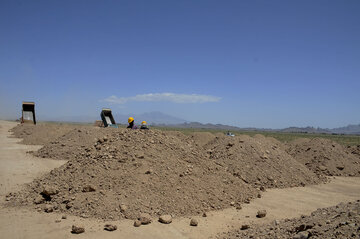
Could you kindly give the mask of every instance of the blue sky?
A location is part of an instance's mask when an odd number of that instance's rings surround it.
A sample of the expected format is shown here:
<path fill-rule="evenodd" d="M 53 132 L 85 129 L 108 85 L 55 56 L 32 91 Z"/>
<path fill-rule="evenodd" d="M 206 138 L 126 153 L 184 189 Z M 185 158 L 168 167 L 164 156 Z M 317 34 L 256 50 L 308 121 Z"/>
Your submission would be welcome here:
<path fill-rule="evenodd" d="M 229 124 L 244 127 L 267 127 L 278 128 L 293 126 L 337 127 L 360 122 L 360 1 L 175 1 L 90 1 L 31 1 L 1 0 L 0 8 L 0 118 L 20 117 L 21 100 L 36 101 L 36 110 L 39 115 L 63 116 L 98 115 L 101 107 L 111 107 L 115 113 L 126 114 L 159 111 L 192 121 Z"/>

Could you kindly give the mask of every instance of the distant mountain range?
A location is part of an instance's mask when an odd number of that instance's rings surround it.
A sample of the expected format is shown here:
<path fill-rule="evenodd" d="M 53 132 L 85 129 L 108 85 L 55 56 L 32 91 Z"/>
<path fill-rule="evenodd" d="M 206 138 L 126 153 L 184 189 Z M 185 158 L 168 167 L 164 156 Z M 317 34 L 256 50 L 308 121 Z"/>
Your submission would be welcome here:
<path fill-rule="evenodd" d="M 183 128 L 206 129 L 219 129 L 233 131 L 260 131 L 277 132 L 300 133 L 308 133 L 331 134 L 347 134 L 360 135 L 360 124 L 356 125 L 349 125 L 345 127 L 335 128 L 331 129 L 325 128 L 326 129 L 321 128 L 307 127 L 290 127 L 282 129 L 255 128 L 242 128 L 234 126 L 225 125 L 219 124 L 204 124 L 197 122 L 185 122 L 185 123 L 174 125 L 171 127 Z M 168 125 L 162 124 L 158 126 L 166 126 Z"/>
<path fill-rule="evenodd" d="M 205 124 L 197 122 L 190 122 L 186 120 L 162 113 L 163 112 L 149 112 L 141 114 L 113 114 L 116 122 L 122 124 L 127 124 L 127 120 L 130 116 L 135 118 L 135 124 L 140 124 L 144 119 L 150 125 L 154 125 L 162 127 L 170 127 L 183 128 L 206 129 L 219 129 L 233 131 L 261 131 L 278 132 L 301 133 L 313 133 L 336 134 L 353 134 L 360 135 L 360 124 L 330 129 L 326 128 L 302 127 L 290 127 L 282 129 L 254 128 L 242 128 L 234 126 L 219 124 L 211 124 L 209 123 Z M 81 116 L 61 117 L 51 118 L 47 116 L 43 116 L 39 115 L 38 120 L 48 121 L 83 122 L 87 122 L 91 123 L 96 120 L 100 120 L 100 111 L 98 116 Z"/>

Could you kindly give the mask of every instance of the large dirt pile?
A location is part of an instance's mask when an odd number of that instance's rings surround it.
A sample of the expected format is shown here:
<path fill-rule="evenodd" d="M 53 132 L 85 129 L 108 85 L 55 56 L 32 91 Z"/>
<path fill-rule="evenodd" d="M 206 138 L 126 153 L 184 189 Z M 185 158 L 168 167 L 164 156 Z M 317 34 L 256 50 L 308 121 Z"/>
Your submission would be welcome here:
<path fill-rule="evenodd" d="M 76 127 L 68 124 L 46 123 L 38 123 L 37 125 L 29 124 L 19 124 L 15 127 L 10 130 L 12 132 L 14 137 L 23 139 L 21 143 L 29 145 L 42 145 L 46 144 L 55 139 L 63 135 L 64 135 Z M 76 126 L 81 127 L 82 126 Z"/>
<path fill-rule="evenodd" d="M 218 238 L 228 239 L 243 238 L 276 238 L 283 239 L 292 238 L 296 239 L 309 238 L 360 238 L 360 204 L 359 200 L 355 202 L 343 203 L 336 206 L 327 208 L 319 209 L 315 211 L 309 216 L 304 216 L 300 218 L 292 219 L 287 219 L 280 221 L 276 221 L 266 225 L 250 225 L 250 229 L 244 230 L 238 230 L 227 233 L 224 235 L 219 235 Z"/>
<path fill-rule="evenodd" d="M 39 155 L 56 158 L 69 158 L 68 162 L 61 167 L 53 170 L 45 176 L 30 183 L 27 189 L 11 196 L 11 202 L 17 204 L 27 204 L 39 209 L 47 211 L 59 211 L 87 217 L 94 217 L 106 219 L 135 218 L 143 211 L 157 217 L 161 214 L 171 214 L 175 216 L 193 215 L 204 211 L 220 209 L 235 206 L 256 196 L 258 191 L 230 173 L 205 156 L 204 152 L 195 147 L 195 142 L 191 138 L 181 134 L 169 133 L 153 130 L 148 131 L 120 129 L 98 129 L 90 127 L 86 129 L 76 129 L 46 145 Z"/>
<path fill-rule="evenodd" d="M 305 138 L 301 138 L 289 143 L 288 144 L 287 152 L 291 155 L 297 160 L 308 167 L 312 171 L 319 175 L 338 176 L 360 176 L 360 160 L 353 155 L 348 152 L 343 146 L 337 143 L 327 139 L 319 138 L 309 139 Z"/>
<path fill-rule="evenodd" d="M 276 187 L 281 188 L 285 187 L 302 186 L 309 184 L 319 183 L 321 181 L 318 176 L 311 172 L 303 165 L 297 161 L 283 150 L 280 142 L 272 138 L 266 138 L 260 135 L 253 137 L 242 135 L 234 137 L 219 135 L 214 139 L 204 146 L 207 150 L 208 157 L 224 170 L 239 178 L 245 182 L 257 187 L 271 188 Z"/>

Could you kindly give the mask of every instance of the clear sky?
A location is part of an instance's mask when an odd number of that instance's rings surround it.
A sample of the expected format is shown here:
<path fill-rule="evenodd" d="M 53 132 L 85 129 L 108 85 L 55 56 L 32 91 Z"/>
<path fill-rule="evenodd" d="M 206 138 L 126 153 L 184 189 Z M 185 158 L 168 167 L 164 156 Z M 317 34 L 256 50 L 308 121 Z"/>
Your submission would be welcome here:
<path fill-rule="evenodd" d="M 210 1 L 179 1 L 175 0 L 153 1 L 66 0 L 56 1 L 0 0 L 0 118 L 20 117 L 21 101 L 36 101 L 36 110 L 39 115 L 65 116 L 98 115 L 101 107 L 111 107 L 113 111 L 122 114 L 159 111 L 191 121 L 229 124 L 244 127 L 267 127 L 278 128 L 294 126 L 336 127 L 360 123 L 360 0 L 314 1 L 267 1 Z"/>

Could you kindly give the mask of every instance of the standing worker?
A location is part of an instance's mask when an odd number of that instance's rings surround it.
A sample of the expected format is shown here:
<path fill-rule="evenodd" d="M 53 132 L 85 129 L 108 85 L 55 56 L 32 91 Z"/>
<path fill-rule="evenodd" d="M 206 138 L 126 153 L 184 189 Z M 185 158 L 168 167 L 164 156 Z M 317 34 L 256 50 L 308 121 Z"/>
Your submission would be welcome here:
<path fill-rule="evenodd" d="M 147 122 L 146 121 L 142 121 L 140 128 L 140 129 L 144 129 L 149 130 L 148 125 L 147 127 Z"/>
<path fill-rule="evenodd" d="M 133 117 L 129 117 L 128 120 L 129 125 L 126 127 L 132 129 L 137 129 L 137 127 L 134 123 L 134 118 Z"/>

